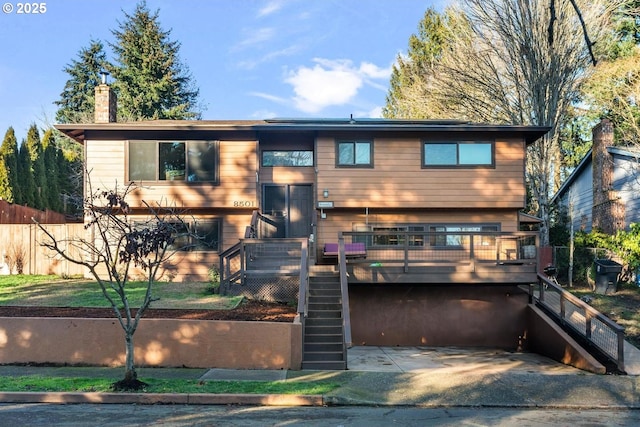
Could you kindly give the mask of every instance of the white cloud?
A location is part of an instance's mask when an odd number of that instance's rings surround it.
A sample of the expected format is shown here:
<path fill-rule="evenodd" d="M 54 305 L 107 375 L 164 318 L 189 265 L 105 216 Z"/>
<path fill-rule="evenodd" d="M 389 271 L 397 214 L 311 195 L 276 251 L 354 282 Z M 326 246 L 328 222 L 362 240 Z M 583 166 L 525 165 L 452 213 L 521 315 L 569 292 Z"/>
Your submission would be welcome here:
<path fill-rule="evenodd" d="M 246 48 L 252 46 L 262 44 L 272 39 L 276 33 L 275 29 L 271 27 L 263 27 L 265 28 L 252 29 L 244 31 L 246 37 L 234 46 L 232 50 L 238 50 Z"/>
<path fill-rule="evenodd" d="M 358 67 L 354 66 L 353 62 L 349 60 L 332 60 L 320 58 L 314 58 L 315 66 L 311 67 L 302 66 L 288 73 L 285 82 L 292 86 L 295 94 L 293 100 L 298 109 L 307 113 L 316 113 L 329 106 L 344 105 L 353 101 L 364 83 L 374 86 L 380 86 L 369 79 L 388 79 L 391 69 L 382 69 L 371 63 L 363 63 Z"/>
<path fill-rule="evenodd" d="M 286 1 L 280 0 L 273 0 L 271 1 L 270 1 L 263 7 L 259 10 L 257 16 L 260 17 L 267 16 L 271 14 L 276 12 L 282 8 L 285 2 Z"/>

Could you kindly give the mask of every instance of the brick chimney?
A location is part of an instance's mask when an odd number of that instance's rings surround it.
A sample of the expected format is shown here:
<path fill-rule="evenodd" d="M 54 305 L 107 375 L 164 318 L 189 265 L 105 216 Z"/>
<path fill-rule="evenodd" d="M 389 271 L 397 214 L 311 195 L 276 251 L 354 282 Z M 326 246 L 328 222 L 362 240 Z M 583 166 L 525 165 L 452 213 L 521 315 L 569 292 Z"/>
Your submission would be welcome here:
<path fill-rule="evenodd" d="M 600 123 L 593 128 L 592 135 L 593 140 L 592 151 L 593 194 L 592 223 L 593 228 L 600 228 L 604 233 L 613 234 L 617 231 L 624 228 L 624 219 L 625 215 L 624 204 L 620 202 L 617 192 L 613 188 L 613 174 L 614 165 L 612 156 L 608 152 L 607 148 L 614 145 L 614 131 L 612 123 L 607 119 L 603 119 Z"/>
<path fill-rule="evenodd" d="M 106 78 L 108 74 L 107 72 L 102 72 L 102 83 L 95 88 L 95 106 L 94 123 L 111 123 L 116 122 L 116 116 L 117 104 L 116 95 L 107 83 Z"/>

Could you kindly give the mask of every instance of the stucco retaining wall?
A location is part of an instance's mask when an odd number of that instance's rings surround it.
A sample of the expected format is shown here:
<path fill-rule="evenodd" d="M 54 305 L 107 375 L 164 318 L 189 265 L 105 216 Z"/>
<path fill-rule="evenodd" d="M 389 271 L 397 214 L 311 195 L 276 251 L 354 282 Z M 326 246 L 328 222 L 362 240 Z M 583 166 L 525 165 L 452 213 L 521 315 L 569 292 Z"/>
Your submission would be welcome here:
<path fill-rule="evenodd" d="M 142 319 L 134 337 L 136 366 L 256 369 L 300 369 L 302 355 L 301 346 L 302 336 L 300 323 L 178 320 L 170 319 Z M 124 366 L 125 354 L 124 334 L 116 319 L 42 318 L 0 318 L 0 364 L 27 363 L 81 364 L 105 366 Z"/>

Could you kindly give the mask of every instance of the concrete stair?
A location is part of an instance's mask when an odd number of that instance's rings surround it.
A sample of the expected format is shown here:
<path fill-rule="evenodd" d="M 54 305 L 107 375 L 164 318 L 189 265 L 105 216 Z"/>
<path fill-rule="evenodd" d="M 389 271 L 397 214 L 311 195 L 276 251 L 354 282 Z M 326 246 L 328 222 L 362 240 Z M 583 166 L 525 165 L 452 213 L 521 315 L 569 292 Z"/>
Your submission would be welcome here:
<path fill-rule="evenodd" d="M 308 315 L 305 322 L 303 355 L 302 362 L 302 369 L 319 370 L 346 370 L 346 358 L 344 348 L 342 309 L 342 298 L 339 277 L 337 273 L 319 273 L 311 275 L 309 285 L 309 300 Z"/>

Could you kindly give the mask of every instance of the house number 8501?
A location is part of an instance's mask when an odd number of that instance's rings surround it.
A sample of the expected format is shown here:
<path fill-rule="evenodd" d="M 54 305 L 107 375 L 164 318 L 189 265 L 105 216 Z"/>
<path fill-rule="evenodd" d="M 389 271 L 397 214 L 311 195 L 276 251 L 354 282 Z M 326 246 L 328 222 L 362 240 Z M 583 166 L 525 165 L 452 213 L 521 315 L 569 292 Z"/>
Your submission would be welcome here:
<path fill-rule="evenodd" d="M 253 207 L 255 206 L 255 202 L 253 201 L 234 201 L 233 204 L 234 207 Z"/>

